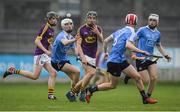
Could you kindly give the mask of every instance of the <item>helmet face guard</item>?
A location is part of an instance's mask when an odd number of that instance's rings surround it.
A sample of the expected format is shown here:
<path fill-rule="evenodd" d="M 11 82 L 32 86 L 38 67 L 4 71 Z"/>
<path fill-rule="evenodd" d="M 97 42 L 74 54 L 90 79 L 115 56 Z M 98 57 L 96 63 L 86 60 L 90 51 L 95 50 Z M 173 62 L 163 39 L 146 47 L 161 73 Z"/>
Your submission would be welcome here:
<path fill-rule="evenodd" d="M 138 20 L 137 16 L 134 14 L 127 14 L 126 18 L 125 19 L 125 23 L 131 25 L 136 25 Z"/>
<path fill-rule="evenodd" d="M 59 16 L 56 12 L 52 11 L 48 12 L 47 11 L 46 17 L 48 20 L 52 18 L 54 18 L 58 19 L 59 17 Z"/>
<path fill-rule="evenodd" d="M 86 17 L 93 16 L 97 18 L 97 12 L 93 11 L 88 11 L 88 14 L 87 12 Z"/>

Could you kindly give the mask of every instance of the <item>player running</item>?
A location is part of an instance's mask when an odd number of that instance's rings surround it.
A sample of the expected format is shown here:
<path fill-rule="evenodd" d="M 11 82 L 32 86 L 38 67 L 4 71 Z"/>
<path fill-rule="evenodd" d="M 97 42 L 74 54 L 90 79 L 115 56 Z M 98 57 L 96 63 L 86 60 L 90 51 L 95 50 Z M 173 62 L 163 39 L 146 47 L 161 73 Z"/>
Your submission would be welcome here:
<path fill-rule="evenodd" d="M 96 68 L 97 66 L 96 70 L 97 69 L 95 77 L 94 75 L 90 82 L 90 86 L 91 85 L 97 84 L 96 85 L 106 82 L 109 82 L 109 73 L 105 71 L 107 71 L 107 56 L 105 56 L 105 53 L 99 50 L 96 55 Z"/>
<path fill-rule="evenodd" d="M 157 28 L 159 23 L 159 15 L 155 14 L 150 14 L 148 20 L 148 25 L 143 27 L 139 28 L 136 34 L 137 34 L 137 36 L 136 40 L 138 40 L 138 42 L 137 47 L 142 50 L 149 52 L 151 54 L 153 54 L 154 50 L 154 49 L 156 46 L 159 51 L 167 60 L 169 62 L 171 61 L 171 57 L 166 53 L 161 43 L 161 34 L 158 30 Z M 133 58 L 136 59 L 136 66 L 137 70 L 141 76 L 143 80 L 143 81 L 148 83 L 148 87 L 147 92 L 148 97 L 149 97 L 153 94 L 152 93 L 154 90 L 157 80 L 157 66 L 156 61 L 148 60 L 145 61 L 141 59 L 145 58 L 144 57 L 144 55 L 140 53 L 135 54 L 137 55 L 133 55 Z M 125 79 L 126 84 L 127 83 L 129 78 L 127 76 Z"/>
<path fill-rule="evenodd" d="M 52 43 L 53 43 L 54 31 L 53 27 L 56 26 L 57 22 L 57 20 L 59 17 L 57 13 L 52 11 L 50 12 L 48 12 L 46 16 L 47 21 L 42 27 L 39 31 L 35 40 L 36 50 L 35 48 L 34 59 L 34 71 L 33 73 L 29 71 L 21 70 L 17 69 L 14 67 L 9 67 L 5 73 L 4 72 L 3 78 L 5 78 L 10 75 L 17 74 L 18 74 L 25 77 L 33 80 L 37 80 L 39 77 L 43 67 L 44 68 L 50 73 L 50 76 L 48 80 L 48 99 L 52 100 L 56 100 L 56 98 L 54 95 L 55 84 L 56 74 L 57 76 L 55 69 L 51 66 L 50 59 L 51 51 L 50 51 Z"/>
<path fill-rule="evenodd" d="M 79 80 L 80 70 L 71 64 L 69 60 L 68 61 L 67 52 L 68 51 L 71 49 L 75 51 L 75 42 L 77 41 L 78 37 L 77 35 L 75 38 L 71 35 L 72 30 L 73 32 L 73 27 L 74 27 L 72 19 L 68 18 L 66 18 L 61 21 L 61 26 L 63 30 L 59 33 L 54 42 L 52 49 L 52 57 L 51 64 L 57 71 L 61 71 L 67 74 L 72 81 L 72 89 L 73 89 L 75 85 Z M 75 99 L 71 100 L 71 99 L 68 101 L 75 101 Z"/>
<path fill-rule="evenodd" d="M 107 69 L 107 73 L 108 71 L 111 75 L 110 76 L 110 82 L 106 83 L 103 83 L 99 85 L 90 86 L 90 87 L 86 89 L 86 100 L 89 104 L 90 100 L 90 99 L 93 93 L 97 91 L 103 91 L 113 89 L 115 89 L 119 81 L 119 78 L 122 72 L 130 76 L 135 80 L 136 84 L 137 87 L 142 97 L 143 104 L 153 104 L 158 102 L 154 99 L 150 98 L 149 99 L 145 93 L 144 88 L 144 87 L 140 74 L 138 74 L 138 73 L 133 66 L 128 63 L 124 54 L 127 48 L 134 51 L 144 54 L 148 55 L 148 52 L 141 50 L 137 48 L 132 44 L 135 33 L 134 28 L 137 23 L 137 16 L 134 14 L 127 14 L 126 18 L 125 19 L 126 26 L 124 28 L 120 29 L 113 33 L 108 37 L 104 40 L 104 52 L 107 53 L 107 44 L 111 41 L 113 41 L 113 43 L 111 51 L 108 58 Z"/>
<path fill-rule="evenodd" d="M 96 69 L 93 68 L 87 65 L 87 63 L 89 63 L 95 66 L 96 55 L 98 43 L 99 40 L 102 44 L 103 40 L 102 29 L 97 24 L 97 12 L 93 11 L 89 11 L 86 16 L 86 23 L 80 27 L 78 31 L 77 36 L 79 36 L 79 38 L 77 41 L 77 46 L 79 55 L 82 61 L 84 70 L 85 70 L 85 74 L 81 81 L 79 81 L 73 89 L 67 93 L 67 98 L 70 99 L 75 99 L 75 94 L 79 93 L 80 91 L 80 96 L 79 100 L 83 102 L 85 102 L 85 94 L 84 90 L 89 83 L 90 80 L 96 72 Z"/>

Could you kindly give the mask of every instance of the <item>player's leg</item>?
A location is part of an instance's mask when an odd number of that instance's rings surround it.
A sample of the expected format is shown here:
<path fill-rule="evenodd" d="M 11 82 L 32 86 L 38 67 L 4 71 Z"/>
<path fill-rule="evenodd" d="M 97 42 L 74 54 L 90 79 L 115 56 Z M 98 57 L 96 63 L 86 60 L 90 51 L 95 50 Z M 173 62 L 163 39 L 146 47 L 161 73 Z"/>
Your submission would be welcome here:
<path fill-rule="evenodd" d="M 91 79 L 89 83 L 89 85 L 93 85 L 97 83 L 96 82 L 99 80 L 99 76 L 97 72 L 96 73 Z"/>
<path fill-rule="evenodd" d="M 79 80 L 80 70 L 74 66 L 68 63 L 65 63 L 61 70 L 62 71 L 66 73 L 71 80 L 72 81 L 71 86 L 71 91 L 66 92 L 68 93 L 66 95 L 66 96 L 70 102 L 72 102 L 76 101 L 76 94 L 72 92 L 72 90 L 75 90 L 74 87 L 75 89 L 75 86 Z"/>
<path fill-rule="evenodd" d="M 124 79 L 124 83 L 127 84 L 128 84 L 128 81 L 132 78 L 130 77 L 126 75 L 125 75 Z"/>
<path fill-rule="evenodd" d="M 150 80 L 149 78 L 149 74 L 147 70 L 142 70 L 144 71 L 140 71 L 138 72 L 141 76 L 143 83 L 147 83 L 148 84 Z"/>
<path fill-rule="evenodd" d="M 96 85 L 98 85 L 105 82 L 109 82 L 110 81 L 109 77 L 109 73 L 104 70 L 100 70 L 96 73 L 98 73 L 99 79 L 98 81 L 97 79 Z"/>
<path fill-rule="evenodd" d="M 34 65 L 34 73 L 33 73 L 29 71 L 17 69 L 14 67 L 9 67 L 5 73 L 4 72 L 3 78 L 5 78 L 10 75 L 17 74 L 25 77 L 31 79 L 35 80 L 38 79 L 42 69 L 42 66 L 40 65 Z"/>
<path fill-rule="evenodd" d="M 148 86 L 147 95 L 150 97 L 155 87 L 157 80 L 157 65 L 155 64 L 153 64 L 149 66 L 148 69 L 149 74 L 150 82 Z"/>
<path fill-rule="evenodd" d="M 80 83 L 82 84 L 78 86 L 80 87 L 75 86 L 77 87 L 75 88 L 79 88 L 80 93 L 79 100 L 83 102 L 87 101 L 85 99 L 86 94 L 85 96 L 85 89 L 89 83 L 92 77 L 95 76 L 96 72 L 97 71 L 93 68 L 89 66 L 85 65 L 83 65 L 85 72 L 85 74 Z"/>
<path fill-rule="evenodd" d="M 128 75 L 134 79 L 137 87 L 140 92 L 140 93 L 142 97 L 143 103 L 146 104 L 152 104 L 157 103 L 157 100 L 150 98 L 149 99 L 145 93 L 144 88 L 144 87 L 140 74 L 138 73 L 132 65 L 129 65 L 128 67 L 123 70 L 123 74 L 124 73 Z"/>
<path fill-rule="evenodd" d="M 62 67 L 61 71 L 65 72 L 72 81 L 71 86 L 71 88 L 75 88 L 74 87 L 77 83 L 79 80 L 80 70 L 74 66 L 68 63 L 67 63 Z"/>
<path fill-rule="evenodd" d="M 54 96 L 55 86 L 56 78 L 57 74 L 55 69 L 52 67 L 50 63 L 46 63 L 45 65 L 44 63 L 44 67 L 50 74 L 48 81 L 48 99 L 54 100 L 58 99 Z"/>
<path fill-rule="evenodd" d="M 44 58 L 42 61 L 43 54 L 41 55 L 34 56 L 34 72 L 33 73 L 29 71 L 16 69 L 15 67 L 9 67 L 5 73 L 4 72 L 3 78 L 7 77 L 8 75 L 17 74 L 18 74 L 27 78 L 35 80 L 39 78 L 41 71 L 46 60 L 49 60 L 48 55 L 46 58 L 48 59 L 45 60 Z"/>
<path fill-rule="evenodd" d="M 103 91 L 113 89 L 115 89 L 119 81 L 119 78 L 121 74 L 121 70 L 119 64 L 111 62 L 110 62 L 106 65 L 108 66 L 107 71 L 112 75 L 108 76 L 110 77 L 110 81 L 108 82 L 97 85 L 91 86 L 86 89 L 86 100 L 88 104 L 90 101 L 90 99 L 93 93 L 97 91 Z"/>
<path fill-rule="evenodd" d="M 97 85 L 97 87 L 99 91 L 103 91 L 113 89 L 115 89 L 119 81 L 119 77 L 111 75 L 110 76 L 110 80 L 111 81 L 107 82 Z"/>
<path fill-rule="evenodd" d="M 82 85 L 81 83 L 80 91 L 84 91 L 84 90 L 89 83 L 92 77 L 96 74 L 96 70 L 93 68 L 89 66 L 85 65 L 83 66 L 85 70 L 85 74 L 82 80 Z"/>
<path fill-rule="evenodd" d="M 143 82 L 145 83 L 149 83 L 149 75 L 147 69 L 149 65 L 149 61 L 145 61 L 146 62 L 142 63 L 144 61 L 141 60 L 136 60 L 136 67 L 138 72 L 141 76 Z"/>

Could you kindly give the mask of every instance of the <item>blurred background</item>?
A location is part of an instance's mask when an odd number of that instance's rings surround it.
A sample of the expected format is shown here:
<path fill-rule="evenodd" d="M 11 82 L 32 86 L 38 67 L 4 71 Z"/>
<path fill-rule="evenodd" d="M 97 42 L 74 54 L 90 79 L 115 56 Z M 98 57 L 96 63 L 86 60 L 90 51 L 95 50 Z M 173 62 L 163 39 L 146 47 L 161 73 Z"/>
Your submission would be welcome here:
<path fill-rule="evenodd" d="M 168 53 L 172 56 L 172 61 L 168 64 L 165 59 L 161 59 L 158 63 L 159 77 L 159 81 L 171 81 L 175 82 L 180 81 L 180 22 L 180 1 L 178 0 L 159 0 L 0 0 L 0 75 L 2 76 L 3 73 L 9 65 L 13 65 L 19 68 L 28 70 L 33 71 L 33 55 L 35 46 L 34 41 L 36 34 L 41 26 L 45 21 L 45 16 L 48 11 L 54 11 L 58 12 L 61 17 L 60 19 L 64 17 L 66 13 L 71 13 L 75 25 L 75 29 L 74 34 L 75 34 L 79 26 L 84 23 L 87 11 L 92 10 L 97 11 L 98 15 L 98 24 L 102 27 L 103 31 L 104 37 L 106 37 L 116 30 L 124 26 L 124 19 L 127 13 L 133 13 L 137 14 L 139 18 L 137 28 L 144 25 L 147 25 L 147 19 L 150 13 L 154 13 L 159 14 L 160 18 L 159 30 L 162 34 L 162 44 L 166 49 Z M 7 78 L 7 81 L 18 81 L 25 79 L 21 77 L 17 76 Z M 79 63 L 75 59 L 75 57 L 71 56 L 70 57 L 71 62 L 77 66 L 82 69 Z M 64 74 L 60 72 L 58 76 L 59 80 L 66 80 L 67 78 Z M 40 80 L 48 77 L 48 72 L 43 71 Z M 56 35 L 61 31 L 60 24 L 56 28 Z M 154 54 L 159 54 L 156 50 Z"/>

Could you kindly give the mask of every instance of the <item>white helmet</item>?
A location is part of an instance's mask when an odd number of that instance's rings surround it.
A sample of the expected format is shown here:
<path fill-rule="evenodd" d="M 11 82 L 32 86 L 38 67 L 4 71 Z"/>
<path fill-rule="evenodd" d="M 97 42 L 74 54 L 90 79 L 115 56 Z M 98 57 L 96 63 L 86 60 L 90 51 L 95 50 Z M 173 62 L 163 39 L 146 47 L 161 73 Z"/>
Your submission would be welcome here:
<path fill-rule="evenodd" d="M 64 18 L 66 19 L 61 20 L 61 27 L 64 28 L 65 24 L 70 23 L 72 23 L 73 25 L 73 23 L 72 19 L 68 18 Z"/>
<path fill-rule="evenodd" d="M 148 19 L 151 20 L 149 19 L 153 19 L 157 21 L 158 23 L 159 21 L 159 15 L 155 14 L 150 14 Z"/>

